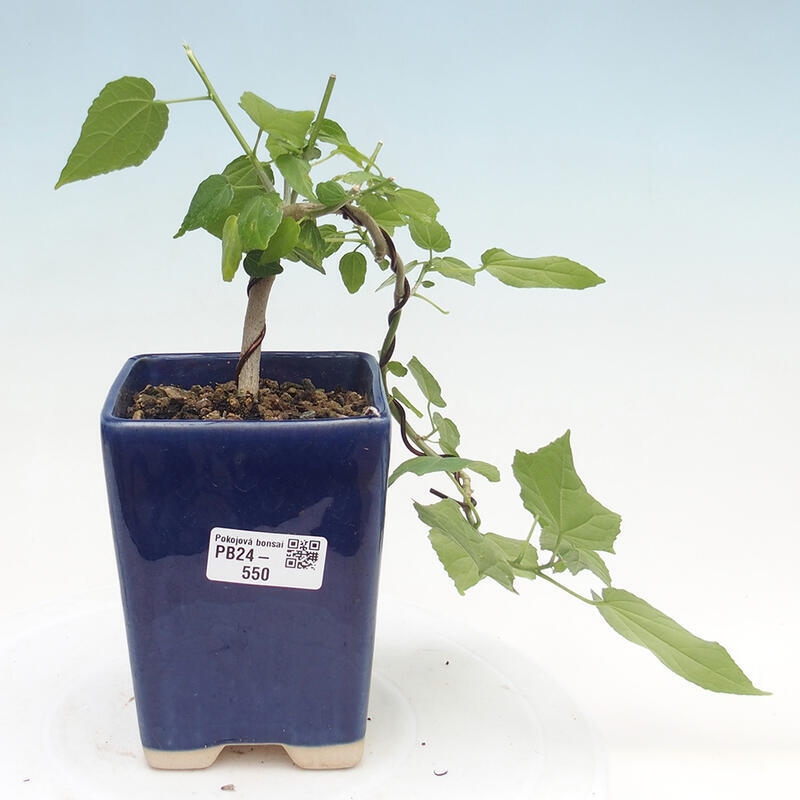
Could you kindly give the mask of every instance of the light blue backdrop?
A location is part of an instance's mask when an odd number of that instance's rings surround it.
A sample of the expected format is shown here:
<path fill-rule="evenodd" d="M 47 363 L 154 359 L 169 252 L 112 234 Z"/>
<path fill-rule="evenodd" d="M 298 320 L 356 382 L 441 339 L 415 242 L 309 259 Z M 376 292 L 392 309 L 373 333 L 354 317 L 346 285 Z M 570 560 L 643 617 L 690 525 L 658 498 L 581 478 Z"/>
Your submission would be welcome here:
<path fill-rule="evenodd" d="M 13 610 L 114 577 L 96 442 L 97 414 L 104 392 L 125 357 L 136 352 L 237 349 L 244 282 L 222 285 L 216 242 L 200 232 L 172 241 L 196 183 L 238 154 L 226 128 L 206 104 L 172 107 L 170 131 L 158 152 L 141 168 L 51 190 L 91 101 L 105 82 L 125 74 L 147 76 L 164 99 L 200 93 L 200 85 L 180 46 L 189 42 L 232 109 L 241 91 L 253 90 L 280 106 L 315 108 L 329 72 L 339 75 L 330 111 L 363 150 L 383 139 L 382 164 L 401 183 L 433 194 L 461 258 L 475 263 L 484 249 L 498 245 L 518 255 L 562 254 L 585 263 L 608 280 L 587 293 L 515 291 L 486 282 L 433 295 L 451 311 L 447 319 L 422 304 L 409 308 L 397 355 L 418 355 L 439 376 L 470 455 L 508 467 L 515 447 L 533 450 L 572 428 L 577 465 L 590 491 L 624 516 L 614 574 L 619 585 L 641 594 L 698 632 L 724 641 L 757 683 L 783 699 L 724 703 L 682 686 L 587 613 L 538 586 L 513 599 L 482 590 L 462 601 L 447 585 L 402 494 L 424 495 L 426 487 L 400 485 L 387 532 L 386 592 L 404 593 L 411 558 L 419 603 L 477 617 L 507 640 L 534 630 L 533 655 L 571 687 L 607 737 L 617 797 L 640 797 L 633 780 L 652 766 L 670 778 L 646 796 L 676 796 L 710 776 L 744 797 L 765 776 L 760 753 L 796 751 L 796 660 L 797 445 L 800 158 L 800 9 L 793 2 L 394 2 L 281 3 L 227 2 L 52 3 L 29 0 L 0 11 L 2 289 L 0 295 L 3 382 L 2 529 L 14 532 L 15 556 L 1 566 L 0 610 Z M 332 266 L 328 279 L 300 266 L 280 278 L 271 301 L 269 343 L 276 349 L 378 348 L 389 295 L 347 295 Z M 526 533 L 513 486 L 498 496 L 481 494 L 490 528 L 515 536 Z M 700 761 L 687 758 L 710 742 Z M 51 380 L 65 391 L 53 400 Z"/>

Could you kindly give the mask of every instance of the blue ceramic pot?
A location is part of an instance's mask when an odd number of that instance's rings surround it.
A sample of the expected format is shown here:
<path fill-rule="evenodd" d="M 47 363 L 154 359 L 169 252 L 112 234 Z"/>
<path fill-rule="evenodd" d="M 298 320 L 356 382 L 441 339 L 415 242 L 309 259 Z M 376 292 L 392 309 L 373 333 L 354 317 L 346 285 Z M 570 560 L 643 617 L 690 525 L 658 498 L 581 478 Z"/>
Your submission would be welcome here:
<path fill-rule="evenodd" d="M 236 354 L 139 356 L 128 361 L 110 390 L 101 418 L 104 460 L 141 738 L 150 765 L 160 768 L 192 768 L 210 765 L 227 743 L 281 743 L 301 767 L 338 767 L 356 764 L 363 748 L 373 648 L 391 423 L 377 363 L 371 356 L 357 353 L 264 353 L 261 374 L 279 381 L 309 378 L 319 387 L 355 389 L 367 393 L 378 414 L 370 417 L 269 422 L 131 420 L 123 416 L 133 394 L 150 382 L 187 386 L 230 380 L 236 363 Z"/>

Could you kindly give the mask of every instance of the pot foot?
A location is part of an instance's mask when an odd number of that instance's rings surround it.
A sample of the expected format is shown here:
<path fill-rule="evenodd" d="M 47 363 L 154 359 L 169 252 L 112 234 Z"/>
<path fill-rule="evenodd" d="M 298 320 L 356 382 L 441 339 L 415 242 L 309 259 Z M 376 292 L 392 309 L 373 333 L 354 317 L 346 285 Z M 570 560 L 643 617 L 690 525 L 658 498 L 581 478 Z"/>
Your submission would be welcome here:
<path fill-rule="evenodd" d="M 156 769 L 169 770 L 186 770 L 203 769 L 212 765 L 224 748 L 224 744 L 211 747 L 189 750 L 157 750 L 144 747 L 143 749 L 146 760 L 149 766 Z"/>
<path fill-rule="evenodd" d="M 305 747 L 301 746 L 281 745 L 294 764 L 300 768 L 312 770 L 326 770 L 350 768 L 356 766 L 361 760 L 364 748 L 364 739 L 355 742 L 335 745 Z M 219 745 L 191 750 L 159 750 L 143 748 L 146 761 L 151 768 L 165 770 L 190 770 L 203 769 L 211 766 L 223 750 L 226 745 Z"/>
<path fill-rule="evenodd" d="M 364 749 L 364 740 L 362 739 L 356 742 L 344 744 L 310 747 L 283 745 L 285 750 L 295 765 L 304 769 L 315 769 L 319 770 L 342 769 L 354 767 L 361 761 Z"/>

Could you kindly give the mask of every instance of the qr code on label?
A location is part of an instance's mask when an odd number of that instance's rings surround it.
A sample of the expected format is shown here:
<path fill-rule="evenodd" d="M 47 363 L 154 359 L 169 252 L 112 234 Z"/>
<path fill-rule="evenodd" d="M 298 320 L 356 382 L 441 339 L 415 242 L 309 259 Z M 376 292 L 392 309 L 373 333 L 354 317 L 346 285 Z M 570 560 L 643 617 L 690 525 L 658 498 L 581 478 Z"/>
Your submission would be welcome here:
<path fill-rule="evenodd" d="M 320 541 L 312 539 L 290 538 L 287 542 L 287 546 L 285 562 L 285 567 L 290 569 L 315 570 L 319 561 L 320 551 Z"/>

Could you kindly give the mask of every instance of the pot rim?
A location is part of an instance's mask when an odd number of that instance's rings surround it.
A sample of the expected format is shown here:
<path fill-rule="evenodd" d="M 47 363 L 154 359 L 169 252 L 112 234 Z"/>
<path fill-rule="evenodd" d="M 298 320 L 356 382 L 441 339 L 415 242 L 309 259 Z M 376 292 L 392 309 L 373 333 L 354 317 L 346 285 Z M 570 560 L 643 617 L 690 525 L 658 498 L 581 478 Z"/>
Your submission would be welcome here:
<path fill-rule="evenodd" d="M 374 415 L 354 417 L 294 420 L 197 420 L 133 420 L 116 412 L 126 384 L 137 365 L 147 361 L 164 363 L 193 361 L 210 363 L 224 361 L 235 367 L 240 353 L 228 352 L 152 353 L 139 354 L 128 358 L 110 387 L 101 411 L 102 425 L 139 425 L 151 428 L 166 426 L 173 428 L 189 426 L 193 428 L 235 424 L 238 430 L 241 426 L 262 427 L 265 422 L 277 422 L 284 426 L 298 427 L 365 423 L 387 419 L 391 416 L 379 366 L 373 355 L 359 351 L 290 351 L 262 351 L 262 364 L 270 359 L 285 360 L 298 359 L 312 361 L 316 360 L 361 362 L 366 370 L 365 382 L 372 401 L 371 405 L 378 413 Z"/>

